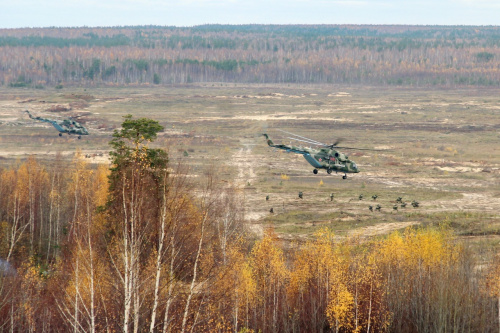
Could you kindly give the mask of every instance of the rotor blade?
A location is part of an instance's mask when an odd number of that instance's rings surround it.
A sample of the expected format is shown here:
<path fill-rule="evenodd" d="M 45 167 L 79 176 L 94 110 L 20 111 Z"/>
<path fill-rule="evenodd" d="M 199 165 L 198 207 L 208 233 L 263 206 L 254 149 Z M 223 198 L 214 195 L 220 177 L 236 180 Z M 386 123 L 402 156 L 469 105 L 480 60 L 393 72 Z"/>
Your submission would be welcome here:
<path fill-rule="evenodd" d="M 307 143 L 317 145 L 317 143 L 315 142 L 303 140 L 291 137 L 286 137 L 293 140 Z"/>
<path fill-rule="evenodd" d="M 336 146 L 343 141 L 345 140 L 342 138 L 338 138 L 335 143 L 334 143 L 331 145 L 335 147 Z"/>
<path fill-rule="evenodd" d="M 310 140 L 312 142 L 313 142 L 318 145 L 322 145 L 326 146 L 326 144 L 320 142 L 306 137 L 302 136 L 289 132 L 279 129 L 277 130 L 294 136 L 300 138 Z"/>
<path fill-rule="evenodd" d="M 346 149 L 355 150 L 373 151 L 392 151 L 389 149 L 377 149 L 361 148 L 345 147 L 340 147 L 336 146 L 332 148 Z"/>

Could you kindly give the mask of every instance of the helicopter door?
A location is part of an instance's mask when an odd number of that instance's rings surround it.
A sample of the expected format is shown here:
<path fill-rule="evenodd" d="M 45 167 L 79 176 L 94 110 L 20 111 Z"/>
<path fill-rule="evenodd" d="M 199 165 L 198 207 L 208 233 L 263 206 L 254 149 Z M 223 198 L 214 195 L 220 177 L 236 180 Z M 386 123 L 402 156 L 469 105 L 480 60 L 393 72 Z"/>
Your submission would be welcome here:
<path fill-rule="evenodd" d="M 338 160 L 333 156 L 329 156 L 329 165 L 334 166 L 334 167 L 339 165 Z"/>

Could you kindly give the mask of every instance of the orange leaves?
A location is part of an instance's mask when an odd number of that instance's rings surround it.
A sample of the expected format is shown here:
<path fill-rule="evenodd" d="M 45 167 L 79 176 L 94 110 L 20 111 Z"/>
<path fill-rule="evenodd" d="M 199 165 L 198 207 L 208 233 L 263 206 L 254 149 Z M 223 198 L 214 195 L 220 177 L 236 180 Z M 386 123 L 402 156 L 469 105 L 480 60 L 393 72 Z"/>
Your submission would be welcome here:
<path fill-rule="evenodd" d="M 493 296 L 498 298 L 500 303 L 500 255 L 497 254 L 493 259 L 493 262 L 488 271 L 486 282 L 488 293 Z M 500 316 L 500 311 L 499 314 Z"/>

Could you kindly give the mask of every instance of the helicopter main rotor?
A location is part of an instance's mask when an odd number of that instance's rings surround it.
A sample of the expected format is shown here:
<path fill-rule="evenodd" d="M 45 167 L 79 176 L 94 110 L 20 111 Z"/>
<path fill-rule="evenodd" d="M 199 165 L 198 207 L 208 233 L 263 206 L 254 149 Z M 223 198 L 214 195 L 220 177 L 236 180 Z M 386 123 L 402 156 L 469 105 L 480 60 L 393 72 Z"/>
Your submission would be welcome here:
<path fill-rule="evenodd" d="M 292 135 L 292 137 L 286 137 L 289 138 L 289 139 L 314 145 L 319 146 L 326 148 L 333 149 L 346 149 L 355 150 L 376 151 L 386 151 L 384 150 L 375 149 L 363 148 L 348 147 L 340 146 L 336 146 L 341 142 L 345 140 L 343 138 L 339 138 L 332 144 L 327 144 L 302 136 L 283 130 L 279 129 L 277 130 L 287 134 Z"/>

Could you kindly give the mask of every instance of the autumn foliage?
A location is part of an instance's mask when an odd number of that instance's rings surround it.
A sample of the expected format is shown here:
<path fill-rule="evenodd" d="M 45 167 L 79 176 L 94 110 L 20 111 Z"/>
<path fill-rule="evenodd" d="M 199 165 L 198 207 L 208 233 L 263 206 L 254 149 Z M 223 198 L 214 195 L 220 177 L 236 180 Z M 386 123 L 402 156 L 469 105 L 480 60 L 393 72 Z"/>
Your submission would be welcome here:
<path fill-rule="evenodd" d="M 62 88 L 69 85 L 159 85 L 195 83 L 304 83 L 359 84 L 378 86 L 413 86 L 417 87 L 436 86 L 454 87 L 459 86 L 500 86 L 500 37 L 497 26 L 447 26 L 299 25 L 204 25 L 188 28 L 151 26 L 102 28 L 44 28 L 0 29 L 0 85 L 10 87 L 30 87 L 41 89 L 48 87 Z"/>
<path fill-rule="evenodd" d="M 188 181 L 184 167 L 169 165 L 167 153 L 148 147 L 159 129 L 156 122 L 128 117 L 128 124 L 114 135 L 114 163 L 112 167 L 87 165 L 78 153 L 69 165 L 57 159 L 49 166 L 32 157 L 9 168 L 0 170 L 0 253 L 2 260 L 0 279 L 0 331 L 149 332 L 448 332 L 494 332 L 498 330 L 499 266 L 498 258 L 492 260 L 492 265 L 480 266 L 469 250 L 446 229 L 408 229 L 379 239 L 365 240 L 357 238 L 340 239 L 327 229 L 322 229 L 305 243 L 285 247 L 271 228 L 252 245 L 245 236 L 241 198 L 237 189 L 225 187 L 209 169 L 197 182 Z"/>

